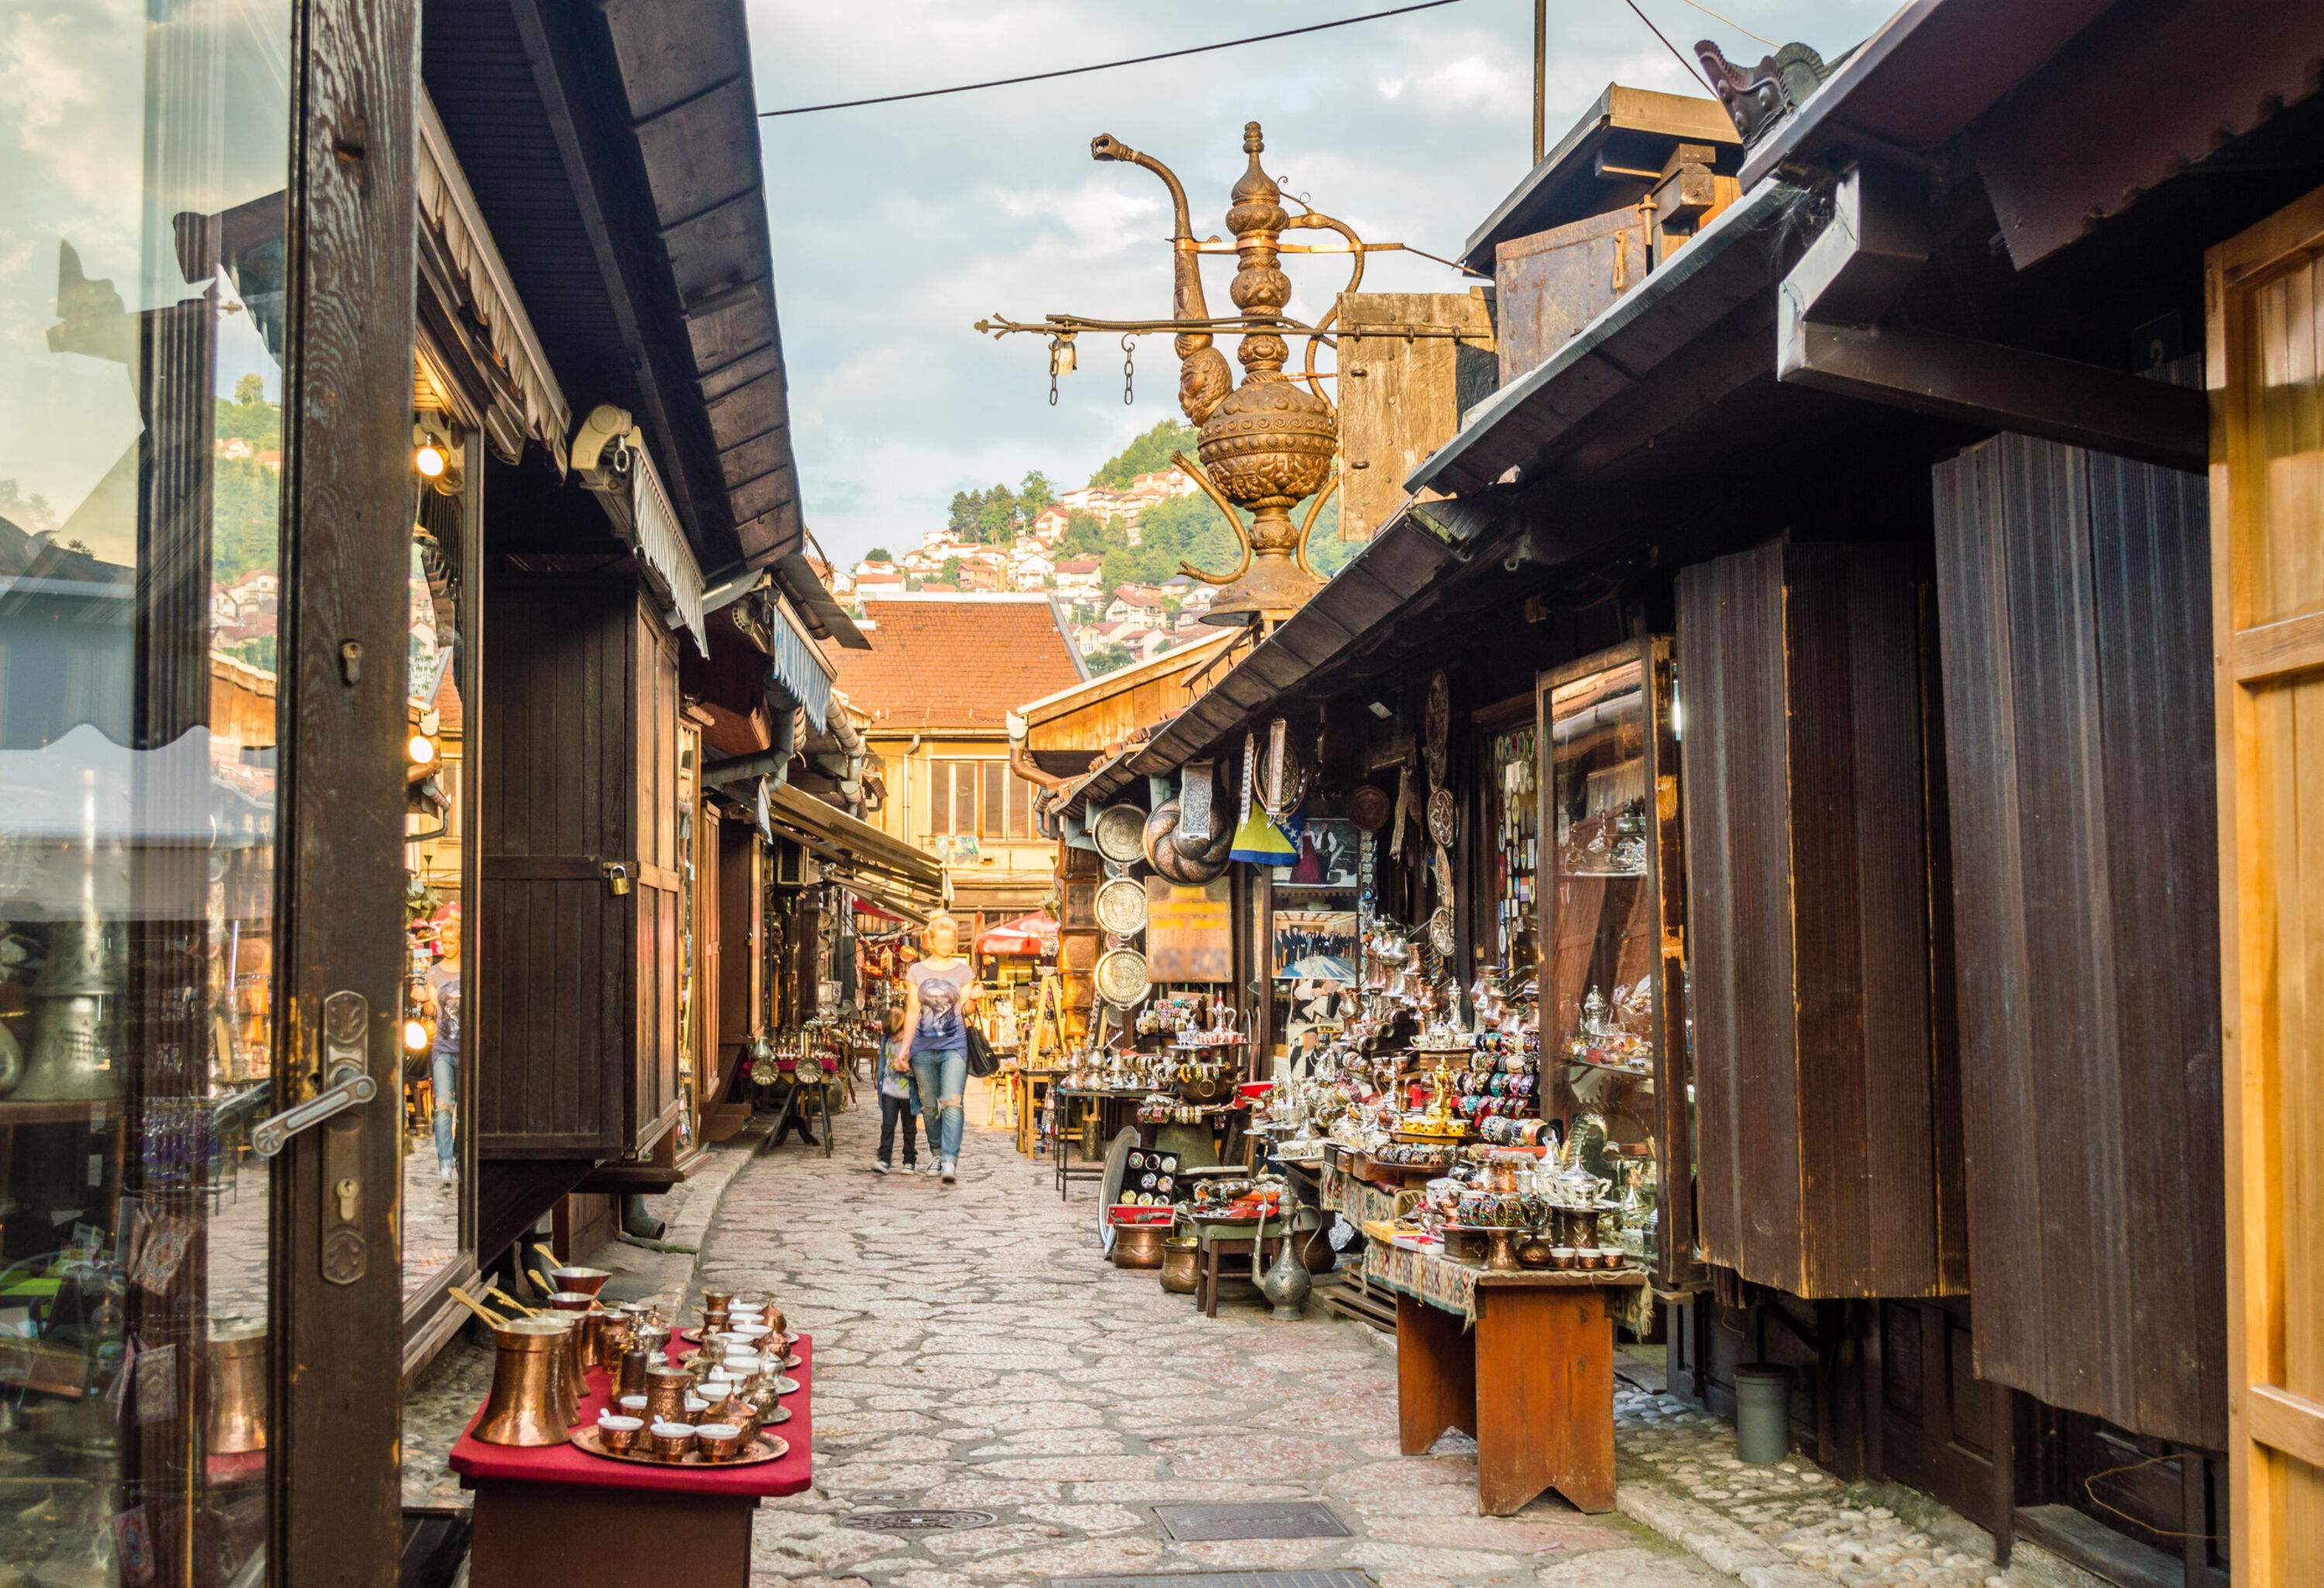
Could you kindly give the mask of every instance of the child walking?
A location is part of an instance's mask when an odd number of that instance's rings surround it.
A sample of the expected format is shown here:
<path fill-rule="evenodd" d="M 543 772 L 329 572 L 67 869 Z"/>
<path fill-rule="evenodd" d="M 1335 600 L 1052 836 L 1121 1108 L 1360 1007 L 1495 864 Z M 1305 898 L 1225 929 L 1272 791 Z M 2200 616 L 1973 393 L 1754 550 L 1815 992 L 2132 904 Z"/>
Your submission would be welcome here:
<path fill-rule="evenodd" d="M 891 1171 L 893 1140 L 899 1120 L 902 1122 L 904 1169 L 908 1173 L 917 1172 L 917 1147 L 919 1132 L 918 1108 L 907 1045 L 903 1039 L 905 1015 L 899 1007 L 886 1015 L 878 1059 L 881 1124 L 875 1173 L 886 1174 Z"/>

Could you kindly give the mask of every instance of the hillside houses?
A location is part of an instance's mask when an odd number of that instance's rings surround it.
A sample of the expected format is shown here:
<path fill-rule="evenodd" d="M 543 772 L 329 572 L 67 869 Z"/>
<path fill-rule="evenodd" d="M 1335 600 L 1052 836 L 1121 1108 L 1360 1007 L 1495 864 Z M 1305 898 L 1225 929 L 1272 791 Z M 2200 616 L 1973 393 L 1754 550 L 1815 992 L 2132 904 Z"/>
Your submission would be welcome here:
<path fill-rule="evenodd" d="M 1005 545 L 964 540 L 951 525 L 927 531 L 917 545 L 892 560 L 863 559 L 844 575 L 835 570 L 828 581 L 835 591 L 860 601 L 910 592 L 980 594 L 1055 594 L 1078 620 L 1073 636 L 1085 652 L 1105 645 L 1120 645 L 1142 660 L 1170 647 L 1210 605 L 1210 589 L 1178 577 L 1157 586 L 1105 586 L 1101 556 L 1062 554 L 1062 545 L 1076 513 L 1087 513 L 1107 526 L 1110 535 L 1132 547 L 1140 544 L 1139 517 L 1161 503 L 1196 493 L 1194 482 L 1174 467 L 1137 474 L 1121 488 L 1091 484 L 1060 494 Z"/>

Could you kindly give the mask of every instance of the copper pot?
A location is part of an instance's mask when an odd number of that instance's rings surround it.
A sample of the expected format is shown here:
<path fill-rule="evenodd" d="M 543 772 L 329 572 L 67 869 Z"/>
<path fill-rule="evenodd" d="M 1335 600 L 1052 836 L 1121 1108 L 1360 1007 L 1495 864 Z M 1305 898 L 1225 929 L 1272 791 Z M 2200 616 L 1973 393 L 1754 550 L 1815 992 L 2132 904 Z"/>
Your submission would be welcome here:
<path fill-rule="evenodd" d="M 1159 1281 L 1162 1289 L 1172 1294 L 1192 1294 L 1197 1288 L 1198 1242 L 1191 1237 L 1168 1239 L 1163 1242 Z"/>
<path fill-rule="evenodd" d="M 569 1265 L 549 1269 L 549 1277 L 556 1281 L 561 1291 L 580 1293 L 593 1298 L 598 1296 L 611 1278 L 611 1271 L 597 1268 Z"/>
<path fill-rule="evenodd" d="M 685 1398 L 693 1387 L 693 1374 L 684 1367 L 661 1364 L 649 1366 L 644 1370 L 649 1420 L 676 1421 L 683 1418 Z"/>
<path fill-rule="evenodd" d="M 1132 1225 L 1116 1229 L 1112 1256 L 1116 1267 L 1136 1269 L 1152 1269 L 1161 1268 L 1164 1260 L 1162 1245 L 1166 1230 L 1163 1226 Z"/>
<path fill-rule="evenodd" d="M 262 1451 L 266 1447 L 267 1364 L 267 1334 L 263 1325 L 239 1325 L 212 1332 L 205 1350 L 209 1379 L 204 1443 L 209 1454 L 238 1454 Z"/>
<path fill-rule="evenodd" d="M 569 1326 L 559 1317 L 541 1316 L 511 1320 L 493 1328 L 496 1354 L 493 1383 L 484 1412 L 473 1433 L 482 1442 L 515 1446 L 546 1446 L 567 1443 L 569 1439 L 564 1366 Z"/>

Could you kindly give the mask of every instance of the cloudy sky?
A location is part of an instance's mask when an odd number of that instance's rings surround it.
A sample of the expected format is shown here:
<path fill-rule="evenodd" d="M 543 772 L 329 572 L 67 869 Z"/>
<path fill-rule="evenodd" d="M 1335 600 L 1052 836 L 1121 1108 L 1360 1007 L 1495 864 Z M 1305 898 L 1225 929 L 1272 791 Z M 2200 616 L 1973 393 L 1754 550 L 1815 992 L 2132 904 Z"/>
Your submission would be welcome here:
<path fill-rule="evenodd" d="M 879 544 L 900 550 L 938 524 L 952 494 L 1038 469 L 1073 485 L 1131 436 L 1176 412 L 1176 366 L 1164 337 L 1140 340 L 1133 404 L 1124 406 L 1118 348 L 1089 336 L 1052 409 L 1040 340 L 981 338 L 972 324 L 996 311 L 1024 321 L 1057 310 L 1118 319 L 1167 312 L 1169 217 L 1161 183 L 1135 167 L 1091 162 L 1089 139 L 1106 132 L 1171 165 L 1187 186 L 1198 235 L 1220 234 L 1245 120 L 1263 123 L 1267 168 L 1292 192 L 1377 240 L 1399 240 L 1449 258 L 1530 163 L 1530 13 L 1525 0 L 1466 0 L 1430 11 L 1268 44 L 1019 87 L 762 122 L 775 264 L 804 503 L 810 528 L 843 565 Z M 1210 42 L 1384 8 L 1381 0 L 747 0 L 762 109 L 963 83 Z M 1622 0 L 1552 0 L 1548 79 L 1550 139 L 1554 142 L 1608 83 L 1702 92 Z M 1710 0 L 1714 10 L 1766 38 L 1806 40 L 1830 57 L 1861 39 L 1893 8 L 1894 0 Z M 1706 36 L 1754 60 L 1765 47 L 1683 0 L 1639 0 L 1681 50 Z M 1388 254 L 1367 264 L 1367 289 L 1459 291 L 1466 278 L 1409 255 Z M 1295 314 L 1313 316 L 1339 288 L 1344 261 L 1295 263 Z M 1228 312 L 1229 262 L 1211 262 L 1211 311 Z"/>

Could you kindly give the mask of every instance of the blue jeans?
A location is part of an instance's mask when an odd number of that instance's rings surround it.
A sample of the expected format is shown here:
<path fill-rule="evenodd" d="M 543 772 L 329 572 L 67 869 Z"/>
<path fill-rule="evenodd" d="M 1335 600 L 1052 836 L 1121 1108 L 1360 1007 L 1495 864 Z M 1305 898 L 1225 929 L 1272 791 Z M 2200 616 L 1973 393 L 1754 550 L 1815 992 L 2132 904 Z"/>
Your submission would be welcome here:
<path fill-rule="evenodd" d="M 456 1166 L 455 1120 L 458 1065 L 457 1053 L 438 1048 L 431 1053 L 431 1076 L 434 1098 L 433 1129 L 436 1149 L 440 1167 Z"/>
<path fill-rule="evenodd" d="M 968 1071 L 965 1050 L 915 1051 L 910 1060 L 931 1143 L 938 1162 L 954 1162 L 959 1156 L 964 1128 L 964 1094 Z M 927 1113 L 930 1098 L 935 1100 L 933 1113 Z"/>

